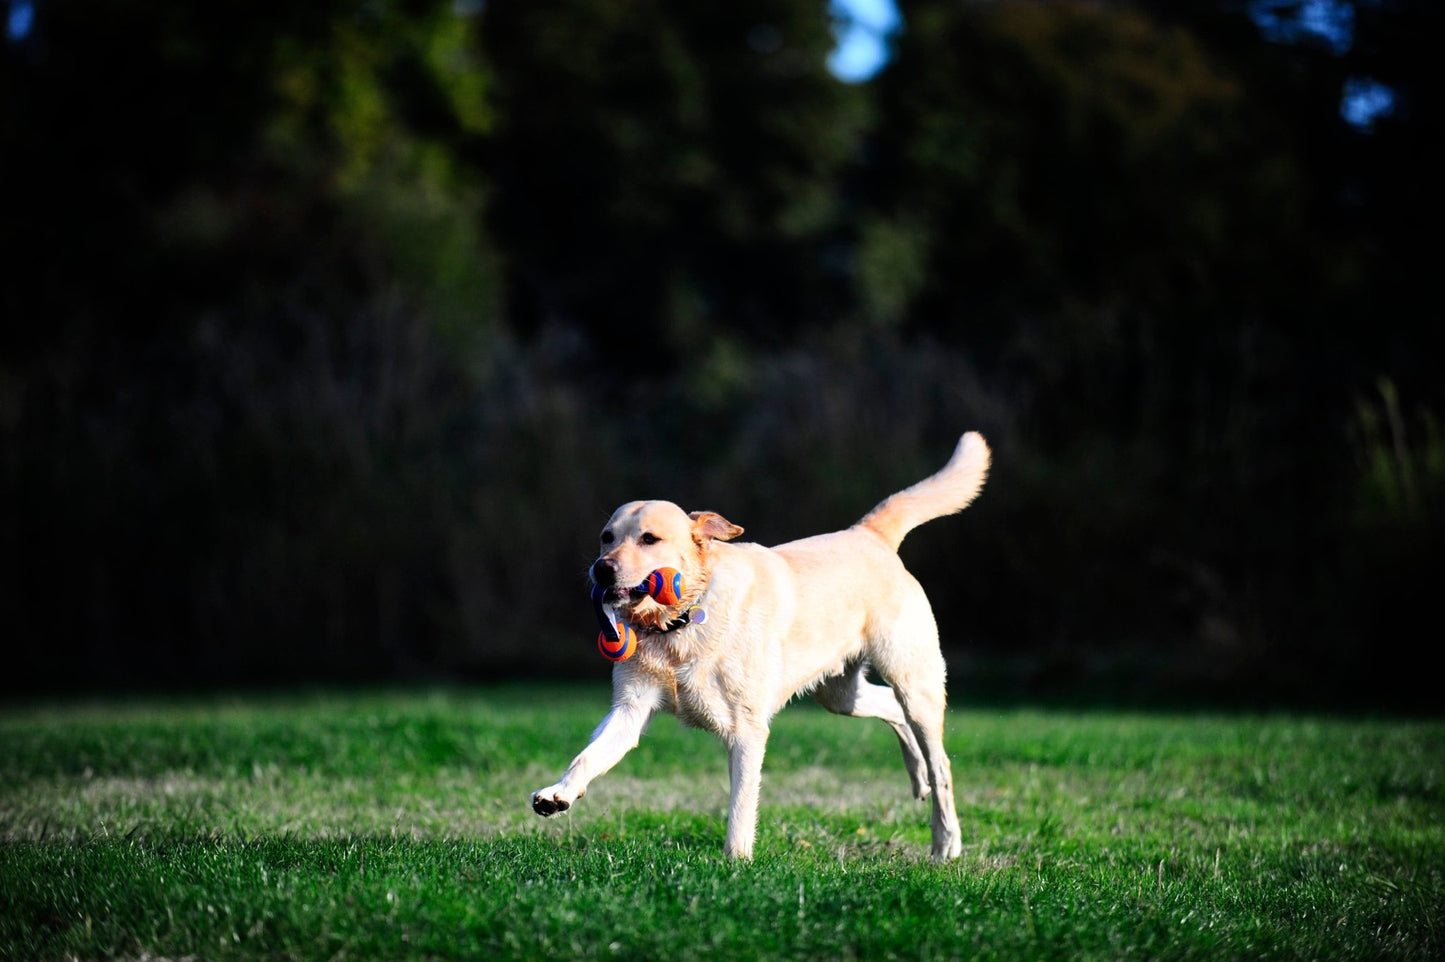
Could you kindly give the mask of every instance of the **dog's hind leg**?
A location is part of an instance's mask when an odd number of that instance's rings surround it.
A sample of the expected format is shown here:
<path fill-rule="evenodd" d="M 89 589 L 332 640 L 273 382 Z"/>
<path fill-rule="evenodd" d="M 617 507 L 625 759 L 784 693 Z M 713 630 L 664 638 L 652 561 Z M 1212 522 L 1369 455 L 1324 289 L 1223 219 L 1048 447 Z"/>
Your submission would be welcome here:
<path fill-rule="evenodd" d="M 943 744 L 944 703 L 942 697 L 931 690 L 899 691 L 901 702 L 923 750 L 933 788 L 932 817 L 932 857 L 937 860 L 957 857 L 961 852 L 961 832 L 956 814 L 950 763 Z"/>
<path fill-rule="evenodd" d="M 930 610 L 921 592 L 894 627 L 888 643 L 874 646 L 875 667 L 892 688 L 922 750 L 932 788 L 932 857 L 937 860 L 957 857 L 961 852 L 961 833 L 956 812 L 950 764 L 943 741 L 946 698 L 944 661 L 937 642 L 937 630 Z"/>
<path fill-rule="evenodd" d="M 872 684 L 866 680 L 866 662 L 856 662 L 839 675 L 826 679 L 813 692 L 814 699 L 826 709 L 837 714 L 863 718 L 880 718 L 894 730 L 898 739 L 915 798 L 920 800 L 928 797 L 931 787 L 926 764 L 919 743 L 893 691 L 886 686 Z"/>

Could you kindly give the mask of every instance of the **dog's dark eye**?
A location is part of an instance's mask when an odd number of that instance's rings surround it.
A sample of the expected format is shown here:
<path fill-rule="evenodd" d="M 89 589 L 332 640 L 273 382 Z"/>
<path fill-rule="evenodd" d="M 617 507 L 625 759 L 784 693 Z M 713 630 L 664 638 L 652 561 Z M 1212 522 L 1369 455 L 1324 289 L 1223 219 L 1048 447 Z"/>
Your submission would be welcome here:
<path fill-rule="evenodd" d="M 611 544 L 614 540 L 614 535 L 610 530 L 602 532 L 600 539 L 602 544 Z"/>
<path fill-rule="evenodd" d="M 652 545 L 657 543 L 662 540 L 654 534 L 647 532 L 640 536 L 640 542 L 645 545 Z"/>

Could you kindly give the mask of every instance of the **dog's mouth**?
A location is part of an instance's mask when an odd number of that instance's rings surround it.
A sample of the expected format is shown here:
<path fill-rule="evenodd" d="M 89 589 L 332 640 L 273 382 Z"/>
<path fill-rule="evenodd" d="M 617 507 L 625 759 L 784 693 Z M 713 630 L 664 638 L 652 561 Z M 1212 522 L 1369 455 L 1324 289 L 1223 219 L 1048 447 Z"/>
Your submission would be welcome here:
<path fill-rule="evenodd" d="M 631 605 L 633 601 L 627 588 L 614 585 L 603 590 L 602 597 L 603 603 L 613 607 L 626 607 Z"/>
<path fill-rule="evenodd" d="M 669 609 L 668 605 L 650 594 L 648 590 L 646 575 L 636 579 L 618 578 L 615 583 L 605 586 L 598 584 L 594 577 L 592 590 L 594 599 L 604 605 L 619 611 L 651 611 L 654 607 L 658 609 Z"/>
<path fill-rule="evenodd" d="M 649 600 L 646 595 L 624 581 L 601 589 L 601 600 L 603 604 L 619 609 L 631 609 L 644 600 Z"/>

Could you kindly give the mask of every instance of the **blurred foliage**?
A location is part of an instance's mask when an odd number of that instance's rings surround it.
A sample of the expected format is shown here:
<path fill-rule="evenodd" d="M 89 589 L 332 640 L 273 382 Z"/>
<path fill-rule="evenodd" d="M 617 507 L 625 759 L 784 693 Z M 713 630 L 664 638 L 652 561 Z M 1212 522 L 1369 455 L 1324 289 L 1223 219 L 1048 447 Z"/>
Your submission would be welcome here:
<path fill-rule="evenodd" d="M 511 303 L 516 324 L 577 330 L 596 363 L 631 363 L 643 342 L 657 365 L 674 364 L 723 332 L 776 348 L 810 322 L 837 316 L 839 278 L 824 256 L 841 225 L 840 177 L 857 144 L 863 93 L 834 79 L 824 65 L 832 40 L 825 4 L 772 0 L 680 7 L 670 3 L 570 0 L 546 5 L 506 2 L 488 4 L 485 42 L 497 74 L 499 129 L 490 157 L 496 192 L 493 220 L 515 258 Z"/>
<path fill-rule="evenodd" d="M 1405 409 L 1394 381 L 1383 379 L 1370 392 L 1359 396 L 1347 430 L 1356 465 L 1355 484 L 1344 525 L 1347 549 L 1340 573 L 1341 592 L 1331 607 L 1356 638 L 1393 639 L 1385 644 L 1369 644 L 1365 658 L 1377 669 L 1411 645 L 1406 641 L 1420 635 L 1424 606 L 1439 595 L 1445 579 L 1439 559 L 1445 556 L 1445 439 L 1438 416 L 1428 408 Z"/>
<path fill-rule="evenodd" d="M 209 6 L 42 0 L 29 33 L 0 43 L 0 310 L 1 619 L 34 656 L 4 687 L 180 684 L 597 670 L 583 590 L 595 530 L 616 502 L 654 496 L 721 511 L 765 544 L 837 527 L 938 466 L 961 430 L 983 429 L 997 451 L 992 482 L 965 518 L 920 528 L 902 550 L 934 599 L 950 656 L 976 684 L 1038 692 L 1105 682 L 1115 697 L 1165 692 L 1248 697 L 1432 701 L 1427 684 L 1400 676 L 1423 646 L 1408 626 L 1440 586 L 1440 295 L 1419 237 L 1439 225 L 1439 104 L 1428 45 L 1440 13 L 1421 1 L 1355 5 L 1351 45 L 1268 42 L 1237 3 L 905 2 L 890 65 L 867 85 L 830 76 L 831 14 L 818 0 L 749 0 L 736 4 L 386 0 Z M 1366 131 L 1340 119 L 1340 91 L 1361 76 L 1391 85 L 1398 101 Z"/>

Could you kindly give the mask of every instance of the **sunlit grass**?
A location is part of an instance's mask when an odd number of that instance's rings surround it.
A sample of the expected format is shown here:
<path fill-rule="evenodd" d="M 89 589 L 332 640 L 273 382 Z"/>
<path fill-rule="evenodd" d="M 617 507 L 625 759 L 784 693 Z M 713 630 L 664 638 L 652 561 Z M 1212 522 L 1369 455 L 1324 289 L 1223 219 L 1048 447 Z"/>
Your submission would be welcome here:
<path fill-rule="evenodd" d="M 720 858 L 727 787 L 724 751 L 711 737 L 659 719 L 640 746 L 563 818 L 542 822 L 527 808 L 529 791 L 554 780 L 606 709 L 603 685 L 191 701 L 71 704 L 0 713 L 0 958 L 191 956 L 210 958 L 1036 958 L 1438 958 L 1445 918 L 1445 722 L 999 710 L 952 712 L 948 735 L 966 844 L 962 859 L 940 867 L 927 862 L 927 806 L 911 799 L 895 740 L 885 726 L 795 706 L 777 718 L 765 772 L 757 860 L 741 866 Z"/>

